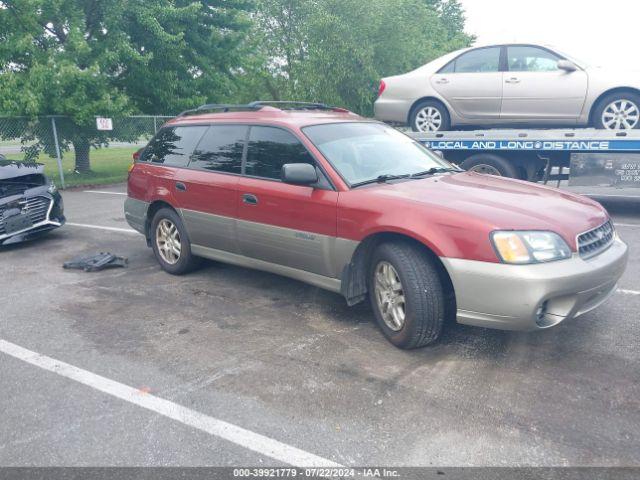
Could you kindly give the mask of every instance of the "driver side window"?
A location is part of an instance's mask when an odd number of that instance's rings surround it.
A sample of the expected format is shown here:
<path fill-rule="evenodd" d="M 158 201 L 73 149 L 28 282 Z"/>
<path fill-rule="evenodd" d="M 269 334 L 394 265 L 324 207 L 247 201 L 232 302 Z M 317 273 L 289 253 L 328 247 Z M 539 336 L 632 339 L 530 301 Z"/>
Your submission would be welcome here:
<path fill-rule="evenodd" d="M 511 46 L 507 48 L 508 70 L 512 72 L 548 72 L 557 70 L 557 62 L 562 59 L 548 50 L 535 47 L 527 46 Z"/>

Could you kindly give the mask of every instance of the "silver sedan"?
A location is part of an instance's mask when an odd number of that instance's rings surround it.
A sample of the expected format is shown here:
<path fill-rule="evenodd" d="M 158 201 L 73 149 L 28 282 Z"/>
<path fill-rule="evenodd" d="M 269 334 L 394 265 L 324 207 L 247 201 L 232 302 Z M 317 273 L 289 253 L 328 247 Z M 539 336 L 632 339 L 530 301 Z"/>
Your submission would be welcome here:
<path fill-rule="evenodd" d="M 385 78 L 381 82 L 375 109 L 376 118 L 383 121 L 407 124 L 415 131 L 442 131 L 465 125 L 484 126 L 491 125 L 583 126 L 615 130 L 640 128 L 640 72 L 618 72 L 592 67 L 557 50 L 544 46 L 525 44 L 509 44 L 463 49 L 441 57 L 409 73 Z"/>

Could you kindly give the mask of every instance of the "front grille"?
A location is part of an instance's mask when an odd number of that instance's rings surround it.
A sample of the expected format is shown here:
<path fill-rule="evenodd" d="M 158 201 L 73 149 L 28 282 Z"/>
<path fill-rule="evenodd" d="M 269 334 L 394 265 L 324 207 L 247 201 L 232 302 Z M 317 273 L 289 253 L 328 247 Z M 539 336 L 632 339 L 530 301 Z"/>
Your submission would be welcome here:
<path fill-rule="evenodd" d="M 15 204 L 11 204 L 11 208 L 16 207 L 29 216 L 33 224 L 37 224 L 46 220 L 48 211 L 52 200 L 45 197 L 36 196 L 19 200 Z M 9 209 L 5 207 L 6 208 L 0 208 L 0 236 L 5 234 L 5 212 Z"/>
<path fill-rule="evenodd" d="M 594 229 L 584 233 L 578 236 L 578 245 L 579 255 L 583 258 L 591 257 L 600 253 L 608 248 L 613 243 L 614 237 L 614 229 L 611 221 L 607 221 L 606 223 Z"/>

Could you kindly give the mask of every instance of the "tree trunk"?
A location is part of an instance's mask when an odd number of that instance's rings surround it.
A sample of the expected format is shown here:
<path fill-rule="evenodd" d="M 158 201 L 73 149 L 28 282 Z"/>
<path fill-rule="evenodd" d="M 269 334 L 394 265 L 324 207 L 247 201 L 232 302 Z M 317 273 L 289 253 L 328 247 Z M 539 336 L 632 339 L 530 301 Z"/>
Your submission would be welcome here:
<path fill-rule="evenodd" d="M 87 173 L 91 171 L 90 166 L 90 143 L 86 140 L 78 140 L 73 142 L 74 149 L 75 153 L 75 171 L 79 173 Z"/>

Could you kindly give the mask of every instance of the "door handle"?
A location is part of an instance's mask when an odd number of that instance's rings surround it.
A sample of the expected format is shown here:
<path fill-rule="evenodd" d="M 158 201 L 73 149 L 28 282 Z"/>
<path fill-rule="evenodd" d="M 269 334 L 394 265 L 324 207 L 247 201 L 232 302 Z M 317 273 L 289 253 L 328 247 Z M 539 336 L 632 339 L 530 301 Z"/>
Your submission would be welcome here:
<path fill-rule="evenodd" d="M 175 186 L 178 191 L 186 191 L 187 189 L 186 185 L 184 183 L 180 182 L 176 182 Z"/>
<path fill-rule="evenodd" d="M 244 203 L 250 205 L 257 205 L 258 203 L 258 199 L 255 195 L 246 193 L 242 195 L 243 204 Z"/>
<path fill-rule="evenodd" d="M 448 79 L 444 78 L 443 78 L 436 80 L 436 83 L 439 84 L 447 84 L 449 83 Z"/>
<path fill-rule="evenodd" d="M 504 82 L 511 84 L 515 84 L 520 83 L 520 79 L 516 78 L 517 77 L 513 77 L 508 79 Z"/>

